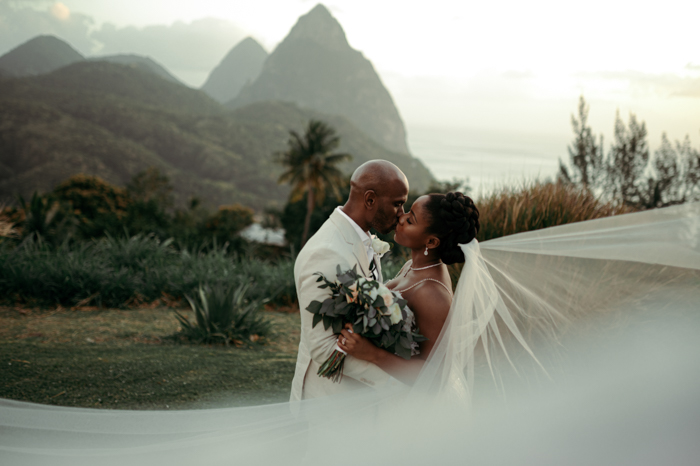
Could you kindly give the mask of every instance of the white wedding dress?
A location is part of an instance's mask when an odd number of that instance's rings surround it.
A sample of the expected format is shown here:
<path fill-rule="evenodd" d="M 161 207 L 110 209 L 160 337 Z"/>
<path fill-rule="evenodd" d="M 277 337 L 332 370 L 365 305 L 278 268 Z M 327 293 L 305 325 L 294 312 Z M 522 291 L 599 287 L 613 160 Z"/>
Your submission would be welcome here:
<path fill-rule="evenodd" d="M 298 402 L 251 407 L 184 411 L 119 411 L 53 407 L 0 399 L 0 465 L 61 465 L 378 464 L 582 464 L 696 464 L 700 455 L 700 307 L 700 204 L 692 204 L 550 228 L 463 246 L 467 258 L 446 324 L 414 387 L 396 386 Z"/>

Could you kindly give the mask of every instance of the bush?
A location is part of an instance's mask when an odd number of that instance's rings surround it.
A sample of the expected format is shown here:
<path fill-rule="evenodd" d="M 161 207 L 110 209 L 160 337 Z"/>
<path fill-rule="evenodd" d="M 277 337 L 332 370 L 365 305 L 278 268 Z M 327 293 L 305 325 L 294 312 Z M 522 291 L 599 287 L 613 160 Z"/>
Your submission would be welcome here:
<path fill-rule="evenodd" d="M 79 243 L 64 243 L 57 247 L 51 246 L 38 237 L 27 238 L 18 247 L 12 247 L 11 243 L 0 243 L 0 302 L 21 301 L 44 305 L 74 306 L 80 304 L 113 307 L 124 307 L 134 302 L 152 302 L 167 295 L 167 302 L 195 292 L 202 282 L 213 286 L 238 284 L 251 279 L 256 283 L 248 292 L 255 299 L 266 299 L 276 303 L 289 304 L 296 300 L 293 276 L 293 260 L 280 258 L 276 263 L 229 253 L 225 247 L 208 247 L 175 249 L 170 241 L 161 241 L 153 235 L 136 235 L 132 237 L 110 237 Z"/>
<path fill-rule="evenodd" d="M 249 208 L 237 204 L 227 206 L 221 206 L 218 211 L 207 220 L 205 224 L 205 230 L 209 237 L 213 237 L 220 244 L 230 243 L 240 249 L 240 243 L 244 241 L 237 236 L 240 231 L 253 223 L 254 212 Z"/>
<path fill-rule="evenodd" d="M 59 202 L 69 204 L 77 220 L 78 227 L 84 238 L 90 238 L 102 236 L 107 232 L 119 231 L 127 214 L 127 210 L 131 201 L 125 189 L 114 186 L 95 176 L 79 174 L 71 177 L 54 189 L 53 195 Z"/>
<path fill-rule="evenodd" d="M 246 299 L 246 293 L 250 286 L 250 282 L 244 282 L 236 287 L 219 284 L 214 286 L 198 287 L 198 300 L 187 296 L 188 301 L 195 316 L 195 322 L 191 323 L 188 318 L 177 312 L 176 316 L 181 325 L 181 330 L 175 335 L 197 343 L 214 343 L 235 344 L 263 342 L 260 340 L 271 333 L 271 322 L 259 312 L 266 300 L 252 300 Z"/>

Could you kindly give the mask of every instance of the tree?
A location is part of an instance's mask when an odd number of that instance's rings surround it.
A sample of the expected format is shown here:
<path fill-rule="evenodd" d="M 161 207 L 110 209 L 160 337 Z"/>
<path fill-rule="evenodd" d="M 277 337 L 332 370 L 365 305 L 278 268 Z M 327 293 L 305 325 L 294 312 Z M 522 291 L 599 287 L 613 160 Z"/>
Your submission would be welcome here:
<path fill-rule="evenodd" d="M 225 206 L 220 206 L 218 211 L 206 220 L 205 225 L 205 230 L 208 235 L 213 235 L 220 244 L 228 243 L 234 246 L 234 249 L 240 249 L 242 240 L 236 236 L 240 231 L 253 223 L 254 219 L 254 213 L 252 209 L 236 204 Z"/>
<path fill-rule="evenodd" d="M 599 144 L 596 144 L 591 127 L 587 125 L 589 108 L 586 104 L 584 97 L 580 95 L 578 109 L 578 119 L 572 114 L 571 123 L 576 136 L 572 144 L 568 148 L 571 166 L 570 171 L 560 159 L 560 169 L 559 178 L 563 181 L 576 184 L 581 184 L 585 190 L 589 190 L 598 184 L 603 173 L 604 160 L 603 147 L 603 138 L 601 134 Z"/>
<path fill-rule="evenodd" d="M 677 141 L 675 149 L 664 132 L 661 146 L 655 153 L 651 168 L 652 175 L 647 178 L 647 189 L 642 200 L 642 207 L 649 208 L 662 207 L 700 200 L 700 152 L 692 148 L 688 135 L 682 144 Z"/>
<path fill-rule="evenodd" d="M 172 193 L 173 188 L 168 177 L 153 166 L 136 174 L 126 186 L 126 192 L 129 198 L 129 204 L 126 217 L 123 222 L 127 230 L 132 234 L 140 232 L 156 234 L 164 240 L 171 232 L 173 218 L 169 213 L 174 204 Z"/>
<path fill-rule="evenodd" d="M 650 153 L 647 142 L 647 130 L 644 122 L 639 123 L 635 115 L 630 113 L 629 127 L 626 127 L 620 116 L 618 111 L 616 115 L 614 141 L 606 161 L 606 192 L 613 199 L 619 199 L 623 204 L 638 208 L 645 207 L 645 198 L 644 194 L 646 190 L 644 174 L 649 162 Z"/>
<path fill-rule="evenodd" d="M 340 188 L 343 183 L 343 173 L 337 168 L 337 164 L 351 159 L 351 155 L 342 153 L 332 153 L 340 145 L 340 139 L 336 134 L 335 130 L 323 122 L 316 120 L 310 120 L 303 136 L 294 131 L 289 131 L 288 150 L 278 154 L 278 160 L 286 169 L 278 179 L 279 183 L 287 182 L 291 184 L 290 203 L 296 202 L 307 195 L 307 207 L 301 242 L 302 248 L 308 238 L 312 213 L 317 204 L 323 202 L 327 190 L 331 190 L 337 199 L 341 202 Z"/>

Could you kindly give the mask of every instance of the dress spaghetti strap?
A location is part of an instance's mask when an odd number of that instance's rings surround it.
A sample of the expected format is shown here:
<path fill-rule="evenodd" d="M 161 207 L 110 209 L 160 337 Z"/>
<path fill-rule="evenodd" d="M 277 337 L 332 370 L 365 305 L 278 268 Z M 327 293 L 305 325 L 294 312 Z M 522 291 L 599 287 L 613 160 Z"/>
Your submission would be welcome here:
<path fill-rule="evenodd" d="M 436 279 L 430 278 L 426 278 L 424 279 L 419 281 L 408 287 L 401 290 L 393 290 L 402 293 L 408 291 L 417 286 L 423 283 L 428 281 L 432 281 L 437 283 L 441 285 L 452 295 L 452 290 L 446 285 L 442 282 Z"/>

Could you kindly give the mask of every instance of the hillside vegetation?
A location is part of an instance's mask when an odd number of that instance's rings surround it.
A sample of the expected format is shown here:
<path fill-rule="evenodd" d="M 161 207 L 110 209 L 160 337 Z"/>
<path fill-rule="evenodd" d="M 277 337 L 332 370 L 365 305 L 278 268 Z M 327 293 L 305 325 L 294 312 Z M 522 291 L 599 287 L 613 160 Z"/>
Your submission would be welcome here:
<path fill-rule="evenodd" d="M 282 102 L 263 102 L 232 111 L 226 109 L 202 92 L 162 79 L 154 74 L 135 67 L 103 62 L 83 62 L 67 66 L 47 75 L 6 80 L 0 88 L 0 197 L 12 203 L 17 193 L 29 198 L 34 191 L 47 192 L 76 172 L 96 175 L 111 183 L 123 186 L 136 174 L 153 165 L 172 179 L 176 204 L 184 206 L 193 195 L 212 206 L 237 203 L 260 209 L 270 205 L 284 205 L 289 189 L 276 183 L 282 169 L 274 161 L 274 154 L 285 148 L 289 130 L 301 131 L 310 118 L 324 119 L 336 128 L 341 137 L 341 150 L 353 153 L 353 161 L 342 167 L 349 172 L 367 159 L 380 158 L 391 160 L 404 170 L 416 189 L 424 189 L 432 179 L 428 170 L 417 160 L 407 155 L 390 152 L 371 139 L 342 117 L 325 115 Z"/>

